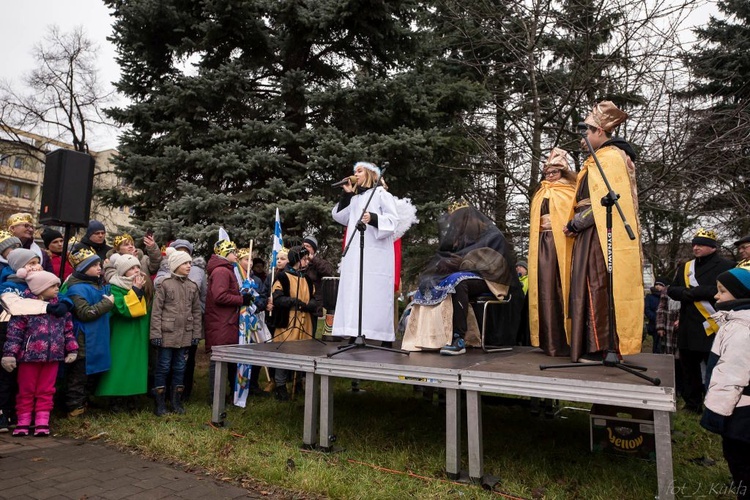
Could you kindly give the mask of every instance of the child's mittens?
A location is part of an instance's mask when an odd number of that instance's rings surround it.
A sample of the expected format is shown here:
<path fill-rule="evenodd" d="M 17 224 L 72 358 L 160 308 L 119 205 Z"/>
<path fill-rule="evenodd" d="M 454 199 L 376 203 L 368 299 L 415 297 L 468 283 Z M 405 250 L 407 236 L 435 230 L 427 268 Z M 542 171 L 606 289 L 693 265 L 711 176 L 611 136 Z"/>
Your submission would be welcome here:
<path fill-rule="evenodd" d="M 151 346 L 152 345 L 156 347 L 161 347 L 162 345 L 162 339 L 160 338 L 154 338 L 150 339 Z"/>
<path fill-rule="evenodd" d="M 17 363 L 15 357 L 11 356 L 5 356 L 7 357 L 2 357 L 1 363 L 3 370 L 4 368 L 7 372 L 11 372 L 17 367 Z"/>
<path fill-rule="evenodd" d="M 67 364 L 73 363 L 77 358 L 77 353 L 73 352 L 66 354 L 64 362 Z"/>
<path fill-rule="evenodd" d="M 52 314 L 54 316 L 58 317 L 62 317 L 72 310 L 72 306 L 69 302 L 65 301 L 61 301 L 56 304 L 48 304 L 46 309 L 48 314 Z"/>

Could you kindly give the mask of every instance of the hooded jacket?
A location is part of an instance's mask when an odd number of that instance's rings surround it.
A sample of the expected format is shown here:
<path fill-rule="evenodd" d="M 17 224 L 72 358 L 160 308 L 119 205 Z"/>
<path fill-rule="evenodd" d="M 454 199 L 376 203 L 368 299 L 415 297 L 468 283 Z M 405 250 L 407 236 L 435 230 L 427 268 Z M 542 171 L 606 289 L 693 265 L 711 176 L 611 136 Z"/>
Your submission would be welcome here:
<path fill-rule="evenodd" d="M 210 352 L 212 346 L 238 344 L 239 340 L 239 309 L 243 304 L 243 299 L 235 276 L 233 264 L 226 259 L 214 254 L 209 260 L 207 267 L 208 277 L 204 323 L 206 351 Z"/>

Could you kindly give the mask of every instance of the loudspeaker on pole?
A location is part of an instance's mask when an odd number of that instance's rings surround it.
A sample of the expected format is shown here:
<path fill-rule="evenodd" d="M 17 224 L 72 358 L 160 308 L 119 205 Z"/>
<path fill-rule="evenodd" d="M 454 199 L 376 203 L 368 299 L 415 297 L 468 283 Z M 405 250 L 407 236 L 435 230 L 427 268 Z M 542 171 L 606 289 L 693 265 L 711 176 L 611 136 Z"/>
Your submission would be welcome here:
<path fill-rule="evenodd" d="M 94 169 L 95 163 L 93 157 L 85 153 L 70 150 L 60 149 L 46 154 L 46 164 L 42 189 L 42 196 L 39 222 L 43 224 L 60 225 L 87 226 L 89 222 L 93 184 Z"/>

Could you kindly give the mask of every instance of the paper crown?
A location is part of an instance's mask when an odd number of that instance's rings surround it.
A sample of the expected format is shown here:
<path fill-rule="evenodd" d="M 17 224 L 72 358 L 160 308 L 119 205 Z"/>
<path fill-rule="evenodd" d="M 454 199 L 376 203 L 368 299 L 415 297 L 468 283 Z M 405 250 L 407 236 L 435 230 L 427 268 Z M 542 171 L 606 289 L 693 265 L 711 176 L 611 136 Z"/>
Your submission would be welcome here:
<path fill-rule="evenodd" d="M 277 255 L 281 254 L 285 254 L 288 255 L 289 250 L 287 247 L 283 246 L 278 250 Z"/>
<path fill-rule="evenodd" d="M 456 200 L 449 205 L 448 208 L 448 213 L 450 213 L 451 214 L 460 209 L 469 207 L 471 205 L 463 198 L 459 198 L 461 199 Z"/>
<path fill-rule="evenodd" d="M 24 223 L 28 223 L 33 224 L 33 219 L 30 213 L 17 213 L 9 216 L 7 220 L 7 227 L 10 228 L 18 224 Z"/>
<path fill-rule="evenodd" d="M 237 250 L 237 256 L 238 260 L 251 255 L 251 250 L 248 248 L 240 248 L 238 249 Z"/>
<path fill-rule="evenodd" d="M 8 231 L 6 230 L 0 230 L 0 242 L 7 240 L 9 238 L 14 237 L 14 235 Z"/>
<path fill-rule="evenodd" d="M 232 241 L 228 240 L 221 240 L 216 243 L 214 247 L 214 253 L 223 257 L 227 256 L 231 253 L 237 251 L 237 247 Z"/>
<path fill-rule="evenodd" d="M 75 252 L 70 253 L 68 259 L 72 266 L 76 267 L 83 262 L 92 257 L 97 257 L 97 254 L 89 248 L 83 247 Z"/>
<path fill-rule="evenodd" d="M 126 241 L 129 241 L 134 244 L 134 240 L 132 236 L 127 233 L 123 233 L 122 235 L 119 235 L 114 238 L 114 247 L 118 249 L 120 245 Z"/>
<path fill-rule="evenodd" d="M 696 233 L 694 237 L 697 238 L 707 238 L 715 241 L 717 239 L 715 231 L 702 228 L 700 228 Z"/>
<path fill-rule="evenodd" d="M 618 125 L 625 121 L 629 116 L 617 107 L 612 101 L 602 101 L 594 106 L 592 110 L 585 119 L 584 123 L 604 130 L 610 132 Z"/>

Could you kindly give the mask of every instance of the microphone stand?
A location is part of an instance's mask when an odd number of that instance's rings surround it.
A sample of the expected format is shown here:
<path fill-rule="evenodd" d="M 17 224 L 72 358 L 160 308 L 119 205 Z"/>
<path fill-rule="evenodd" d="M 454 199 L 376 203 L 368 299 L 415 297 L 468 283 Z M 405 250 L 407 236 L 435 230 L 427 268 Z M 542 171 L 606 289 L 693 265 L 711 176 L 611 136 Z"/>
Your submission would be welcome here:
<path fill-rule="evenodd" d="M 361 220 L 370 204 L 377 189 L 381 182 L 382 176 L 388 167 L 388 163 L 384 162 L 381 172 L 373 186 L 369 197 L 360 215 L 357 223 L 355 227 L 360 236 L 359 274 L 358 305 L 358 333 L 351 344 L 344 346 L 339 346 L 336 351 L 327 354 L 328 358 L 356 348 L 370 348 L 405 354 L 408 355 L 410 351 L 366 344 L 365 337 L 362 332 L 363 310 L 363 293 L 364 249 L 366 225 Z M 355 234 L 352 234 L 342 254 L 342 258 L 346 255 L 354 239 Z"/>
<path fill-rule="evenodd" d="M 627 232 L 629 239 L 634 240 L 635 236 L 618 202 L 620 195 L 614 192 L 609 182 L 594 150 L 588 138 L 587 132 L 588 126 L 584 123 L 580 123 L 578 127 L 581 134 L 604 182 L 608 193 L 601 199 L 601 203 L 606 209 L 607 255 L 608 290 L 608 310 L 609 346 L 602 361 L 591 363 L 568 363 L 556 365 L 540 365 L 540 370 L 562 368 L 579 368 L 597 366 L 615 367 L 648 381 L 655 386 L 659 386 L 661 382 L 659 378 L 650 377 L 640 372 L 647 371 L 645 367 L 629 363 L 621 360 L 616 348 L 613 266 L 612 230 L 613 226 L 612 207 L 615 206 Z"/>

